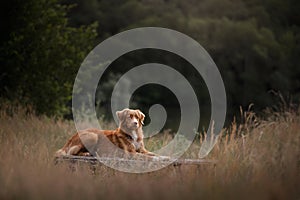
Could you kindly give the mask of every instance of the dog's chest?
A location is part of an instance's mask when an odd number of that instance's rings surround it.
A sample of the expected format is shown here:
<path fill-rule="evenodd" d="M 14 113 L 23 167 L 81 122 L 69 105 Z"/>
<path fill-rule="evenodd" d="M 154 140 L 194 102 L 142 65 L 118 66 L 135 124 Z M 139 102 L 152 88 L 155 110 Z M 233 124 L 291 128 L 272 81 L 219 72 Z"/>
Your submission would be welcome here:
<path fill-rule="evenodd" d="M 137 131 L 133 131 L 132 133 L 132 137 L 133 141 L 132 143 L 135 147 L 135 149 L 139 149 L 141 147 L 141 143 L 142 142 L 138 141 L 138 136 L 136 132 Z"/>

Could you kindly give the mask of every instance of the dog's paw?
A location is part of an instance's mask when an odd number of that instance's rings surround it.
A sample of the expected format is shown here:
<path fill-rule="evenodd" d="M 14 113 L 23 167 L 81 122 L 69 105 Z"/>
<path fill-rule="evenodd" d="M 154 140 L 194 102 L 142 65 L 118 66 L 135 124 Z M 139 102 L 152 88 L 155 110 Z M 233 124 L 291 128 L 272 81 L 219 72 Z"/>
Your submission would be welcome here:
<path fill-rule="evenodd" d="M 78 155 L 80 156 L 84 156 L 88 157 L 93 156 L 88 152 L 83 152 Z"/>
<path fill-rule="evenodd" d="M 172 158 L 168 156 L 159 156 L 159 159 L 162 160 L 170 160 Z"/>

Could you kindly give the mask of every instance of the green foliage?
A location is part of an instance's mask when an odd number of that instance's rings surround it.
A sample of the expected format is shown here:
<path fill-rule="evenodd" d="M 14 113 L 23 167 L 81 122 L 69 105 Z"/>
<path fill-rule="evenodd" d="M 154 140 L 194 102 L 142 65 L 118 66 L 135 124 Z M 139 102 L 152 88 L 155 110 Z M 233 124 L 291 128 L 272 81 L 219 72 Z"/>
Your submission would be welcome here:
<path fill-rule="evenodd" d="M 72 84 L 79 66 L 88 51 L 92 48 L 96 34 L 95 29 L 97 25 L 84 26 L 77 28 L 68 27 L 66 15 L 68 8 L 57 3 L 57 0 L 31 0 L 27 1 L 15 0 L 12 2 L 15 6 L 5 11 L 8 16 L 11 20 L 12 25 L 7 32 L 7 40 L 3 41 L 0 49 L 1 55 L 1 73 L 0 84 L 4 87 L 1 87 L 1 96 L 11 99 L 17 100 L 25 104 L 32 104 L 39 113 L 45 113 L 49 115 L 59 115 L 66 114 L 69 110 L 66 105 L 71 99 Z"/>
<path fill-rule="evenodd" d="M 273 104 L 276 101 L 270 91 L 281 91 L 285 96 L 293 95 L 298 103 L 300 95 L 299 86 L 299 52 L 300 18 L 296 11 L 300 4 L 293 0 L 284 1 L 280 0 L 257 1 L 257 0 L 246 1 L 242 0 L 206 0 L 196 1 L 192 0 L 184 1 L 160 1 L 158 0 L 145 3 L 148 12 L 146 16 L 142 18 L 138 17 L 132 23 L 127 22 L 130 26 L 124 27 L 120 27 L 119 30 L 125 29 L 137 26 L 161 26 L 170 28 L 181 31 L 195 38 L 211 54 L 223 76 L 231 108 L 237 107 L 240 105 L 246 106 L 253 102 L 256 108 L 260 109 Z M 186 71 L 189 66 L 185 65 L 181 68 Z M 170 65 L 175 66 L 176 62 L 171 62 Z M 194 84 L 200 79 L 196 79 L 192 83 Z M 192 71 L 189 71 L 189 76 L 192 76 Z M 139 5 L 140 2 L 132 1 Z M 109 6 L 104 8 L 109 10 Z"/>
<path fill-rule="evenodd" d="M 185 0 L 150 0 L 115 0 L 111 1 L 103 0 L 64 0 L 62 5 L 58 4 L 57 0 L 44 1 L 32 0 L 27 1 L 13 0 L 14 4 L 3 10 L 10 19 L 5 19 L 1 25 L 7 31 L 1 33 L 1 71 L 0 82 L 2 86 L 1 91 L 1 96 L 13 99 L 17 98 L 24 102 L 34 104 L 39 112 L 45 112 L 49 114 L 55 114 L 66 111 L 65 105 L 70 99 L 72 82 L 80 63 L 94 44 L 95 26 L 85 26 L 94 22 L 99 23 L 97 42 L 121 31 L 136 27 L 151 26 L 159 26 L 178 30 L 196 39 L 210 54 L 218 66 L 224 80 L 230 109 L 238 110 L 239 105 L 246 106 L 253 102 L 258 110 L 274 103 L 274 97 L 269 91 L 280 91 L 285 96 L 292 95 L 297 102 L 300 98 L 300 69 L 299 65 L 300 45 L 300 20 L 299 13 L 300 3 L 296 0 Z M 159 62 L 174 67 L 186 77 L 197 90 L 197 95 L 204 107 L 209 107 L 209 102 L 205 85 L 186 62 L 169 55 L 163 57 L 161 53 L 137 52 L 137 56 L 128 55 L 111 66 L 105 74 L 102 91 L 97 90 L 98 106 L 109 108 L 110 93 L 119 75 L 138 65 L 148 62 Z M 141 108 L 153 103 L 169 103 L 169 98 L 161 87 L 157 90 L 151 90 L 134 99 L 138 102 L 143 102 Z M 66 16 L 67 7 L 74 4 L 69 12 Z M 70 28 L 69 24 L 78 28 Z"/>

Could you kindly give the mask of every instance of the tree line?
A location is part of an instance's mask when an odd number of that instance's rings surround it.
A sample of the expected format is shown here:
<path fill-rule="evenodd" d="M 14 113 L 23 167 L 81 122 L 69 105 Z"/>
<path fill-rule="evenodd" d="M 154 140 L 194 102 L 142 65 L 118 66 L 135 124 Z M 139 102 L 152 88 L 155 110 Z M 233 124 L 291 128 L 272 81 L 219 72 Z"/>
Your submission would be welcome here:
<path fill-rule="evenodd" d="M 285 96 L 292 96 L 298 104 L 300 95 L 300 67 L 298 63 L 300 52 L 300 17 L 299 12 L 300 2 L 296 0 L 191 0 L 116 0 L 112 1 L 102 0 L 26 0 L 13 0 L 5 3 L 1 10 L 2 16 L 1 20 L 0 51 L 0 98 L 33 105 L 37 112 L 49 115 L 69 115 L 73 83 L 79 66 L 89 51 L 100 42 L 112 35 L 135 27 L 154 26 L 169 28 L 179 31 L 190 36 L 199 42 L 209 53 L 219 68 L 225 84 L 230 114 L 237 112 L 239 106 L 247 106 L 252 102 L 257 110 L 274 105 L 277 101 L 271 91 L 279 91 Z M 204 109 L 210 106 L 209 96 L 205 85 L 200 76 L 196 75 L 191 67 L 185 60 L 169 53 L 148 49 L 126 54 L 113 63 L 100 83 L 104 86 L 97 93 L 97 106 L 101 109 L 108 110 L 110 94 L 117 79 L 125 72 L 137 65 L 149 62 L 159 62 L 173 67 L 182 73 L 197 90 L 197 95 Z M 137 91 L 132 99 L 135 106 L 146 108 L 155 103 L 165 104 L 173 108 L 177 108 L 178 104 L 172 93 L 168 92 L 166 88 L 154 85 L 144 87 Z"/>

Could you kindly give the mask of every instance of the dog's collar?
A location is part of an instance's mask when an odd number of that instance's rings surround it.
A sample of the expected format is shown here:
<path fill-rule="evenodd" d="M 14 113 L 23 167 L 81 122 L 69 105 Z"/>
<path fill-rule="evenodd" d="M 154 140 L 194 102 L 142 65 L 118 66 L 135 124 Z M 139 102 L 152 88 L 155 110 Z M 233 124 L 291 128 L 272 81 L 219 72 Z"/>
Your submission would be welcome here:
<path fill-rule="evenodd" d="M 133 137 L 129 134 L 128 134 L 122 130 L 123 129 L 118 128 L 120 132 L 122 132 L 126 138 L 130 140 L 134 140 Z"/>
<path fill-rule="evenodd" d="M 125 133 L 125 137 L 130 140 L 133 140 L 133 137 L 130 135 Z"/>

